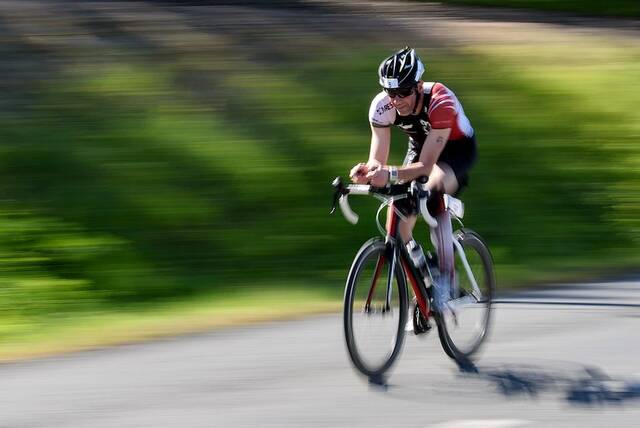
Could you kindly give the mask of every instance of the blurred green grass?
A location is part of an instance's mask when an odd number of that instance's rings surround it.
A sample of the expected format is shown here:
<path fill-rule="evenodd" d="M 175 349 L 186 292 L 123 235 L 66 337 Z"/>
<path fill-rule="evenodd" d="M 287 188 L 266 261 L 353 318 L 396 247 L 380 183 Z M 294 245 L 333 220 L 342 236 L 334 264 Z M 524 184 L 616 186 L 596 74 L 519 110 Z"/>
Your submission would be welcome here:
<path fill-rule="evenodd" d="M 256 323 L 295 319 L 304 316 L 338 311 L 341 305 L 326 288 L 309 288 L 300 284 L 262 283 L 234 292 L 203 293 L 195 297 L 149 305 L 131 305 L 126 308 L 107 308 L 65 316 L 48 315 L 46 323 L 41 324 L 33 319 L 23 319 L 18 324 L 15 318 L 0 325 L 0 333 L 3 337 L 3 343 L 0 349 L 0 361 L 12 361 L 18 359 L 39 357 L 56 354 L 89 350 L 107 346 L 158 339 L 164 336 L 202 332 L 217 328 L 242 326 Z"/>
<path fill-rule="evenodd" d="M 107 326 L 119 317 L 128 321 L 122 333 L 137 323 L 144 329 L 163 318 L 174 321 L 203 304 L 221 315 L 226 305 L 250 316 L 278 299 L 288 314 L 338 300 L 351 259 L 360 244 L 374 233 L 375 202 L 353 198 L 352 205 L 362 216 L 355 228 L 338 216 L 328 217 L 332 179 L 368 156 L 369 132 L 366 113 L 371 99 L 377 92 L 375 70 L 388 49 L 335 46 L 313 56 L 284 44 L 273 47 L 277 60 L 256 57 L 252 51 L 223 50 L 225 61 L 189 49 L 171 61 L 151 62 L 120 48 L 81 68 L 72 63 L 56 80 L 36 80 L 16 94 L 30 101 L 0 113 L 0 270 L 1 343 L 15 356 L 17 343 L 28 347 L 57 333 L 68 342 L 86 344 L 87 331 L 72 326 Z M 442 81 L 457 93 L 477 132 L 480 152 L 469 189 L 463 193 L 468 215 L 464 222 L 486 238 L 494 254 L 500 286 L 510 286 L 629 270 L 637 267 L 640 242 L 640 120 L 637 78 L 640 73 L 640 49 L 613 39 L 575 36 L 564 45 L 541 46 L 533 42 L 475 45 L 459 49 L 416 46 L 428 64 L 428 79 Z M 394 132 L 391 162 L 400 163 L 407 147 L 403 135 Z M 423 225 L 415 233 L 424 243 L 429 242 Z M 264 301 L 262 287 L 277 290 Z M 180 311 L 165 311 L 166 304 L 181 306 Z M 224 299 L 232 290 L 238 298 Z"/>

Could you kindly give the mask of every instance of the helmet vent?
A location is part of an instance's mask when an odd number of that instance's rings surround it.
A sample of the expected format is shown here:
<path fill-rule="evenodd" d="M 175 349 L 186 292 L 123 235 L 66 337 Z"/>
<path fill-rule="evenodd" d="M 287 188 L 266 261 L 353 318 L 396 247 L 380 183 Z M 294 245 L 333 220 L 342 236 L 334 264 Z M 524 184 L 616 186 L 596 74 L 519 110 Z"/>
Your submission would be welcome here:
<path fill-rule="evenodd" d="M 424 71 L 424 65 L 413 49 L 407 47 L 395 53 L 386 59 L 381 63 L 378 71 L 379 77 L 379 82 L 384 88 L 391 89 L 402 87 L 406 87 L 414 85 L 419 81 Z"/>

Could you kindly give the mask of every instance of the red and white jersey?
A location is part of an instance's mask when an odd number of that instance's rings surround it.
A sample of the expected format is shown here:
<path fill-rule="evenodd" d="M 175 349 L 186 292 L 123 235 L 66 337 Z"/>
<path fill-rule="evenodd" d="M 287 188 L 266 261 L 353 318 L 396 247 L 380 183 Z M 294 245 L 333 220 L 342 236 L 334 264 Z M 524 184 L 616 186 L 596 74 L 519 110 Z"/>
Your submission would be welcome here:
<path fill-rule="evenodd" d="M 389 96 L 383 90 L 372 101 L 369 112 L 369 120 L 373 127 L 388 127 L 392 125 L 397 126 L 418 143 L 423 143 L 430 129 L 440 129 L 451 128 L 450 141 L 473 136 L 474 131 L 469 120 L 466 116 L 461 104 L 453 92 L 441 83 L 431 82 L 423 82 L 424 100 L 422 109 L 416 115 L 400 116 L 394 107 Z"/>

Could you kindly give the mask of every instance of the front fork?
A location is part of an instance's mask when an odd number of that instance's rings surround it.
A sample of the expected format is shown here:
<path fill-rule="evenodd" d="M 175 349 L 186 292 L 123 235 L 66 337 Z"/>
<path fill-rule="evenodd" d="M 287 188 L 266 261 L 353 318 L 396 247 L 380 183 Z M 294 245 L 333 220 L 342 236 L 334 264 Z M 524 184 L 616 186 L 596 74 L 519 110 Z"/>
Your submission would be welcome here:
<path fill-rule="evenodd" d="M 389 312 L 391 309 L 393 282 L 395 275 L 395 267 L 398 255 L 397 248 L 389 243 L 387 243 L 384 255 L 379 255 L 372 280 L 370 285 L 366 303 L 364 307 L 365 312 L 371 312 L 371 302 L 373 298 L 381 272 L 386 260 L 390 260 L 390 268 L 388 271 L 387 276 L 384 307 L 382 309 L 383 313 Z"/>
<path fill-rule="evenodd" d="M 364 308 L 365 312 L 371 312 L 371 304 L 383 266 L 387 260 L 390 262 L 390 268 L 388 269 L 386 285 L 384 306 L 382 310 L 385 313 L 391 310 L 392 291 L 395 274 L 396 265 L 400 256 L 399 249 L 396 243 L 401 242 L 398 229 L 398 217 L 393 210 L 393 202 L 389 208 L 391 213 L 388 217 L 387 222 L 387 234 L 385 240 L 385 253 L 379 256 L 376 265 L 366 302 Z"/>
<path fill-rule="evenodd" d="M 393 287 L 392 286 L 395 275 L 395 269 L 397 261 L 398 251 L 396 246 L 391 245 L 387 244 L 386 249 L 387 256 L 391 261 L 390 268 L 388 271 L 387 285 L 385 297 L 385 310 L 389 312 L 391 305 L 392 291 Z"/>

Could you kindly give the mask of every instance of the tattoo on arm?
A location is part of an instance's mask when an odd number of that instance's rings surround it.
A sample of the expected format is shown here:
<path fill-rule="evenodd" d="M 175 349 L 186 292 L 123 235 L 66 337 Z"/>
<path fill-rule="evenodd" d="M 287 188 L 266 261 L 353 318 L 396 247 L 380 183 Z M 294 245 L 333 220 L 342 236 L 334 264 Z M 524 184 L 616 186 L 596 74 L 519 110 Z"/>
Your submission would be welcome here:
<path fill-rule="evenodd" d="M 442 144 L 446 142 L 444 138 L 441 136 L 439 136 L 436 141 L 438 144 Z"/>

